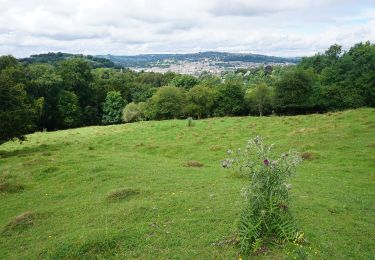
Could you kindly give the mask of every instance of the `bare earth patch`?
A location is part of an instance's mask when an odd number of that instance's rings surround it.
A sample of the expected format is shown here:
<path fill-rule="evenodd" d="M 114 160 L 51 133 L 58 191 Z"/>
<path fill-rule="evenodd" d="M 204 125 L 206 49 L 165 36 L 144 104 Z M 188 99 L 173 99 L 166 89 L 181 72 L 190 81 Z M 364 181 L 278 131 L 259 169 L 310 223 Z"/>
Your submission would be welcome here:
<path fill-rule="evenodd" d="M 2 233 L 7 235 L 11 234 L 15 232 L 20 232 L 25 230 L 34 225 L 34 222 L 36 218 L 36 214 L 35 213 L 31 211 L 27 211 L 15 217 L 4 226 Z"/>
<path fill-rule="evenodd" d="M 113 202 L 114 202 L 126 199 L 139 194 L 141 193 L 137 190 L 132 189 L 128 188 L 124 188 L 122 189 L 121 189 L 111 192 L 107 195 L 107 200 Z"/>
<path fill-rule="evenodd" d="M 193 160 L 191 160 L 187 161 L 184 165 L 186 167 L 202 167 L 205 166 L 201 163 L 197 161 Z"/>

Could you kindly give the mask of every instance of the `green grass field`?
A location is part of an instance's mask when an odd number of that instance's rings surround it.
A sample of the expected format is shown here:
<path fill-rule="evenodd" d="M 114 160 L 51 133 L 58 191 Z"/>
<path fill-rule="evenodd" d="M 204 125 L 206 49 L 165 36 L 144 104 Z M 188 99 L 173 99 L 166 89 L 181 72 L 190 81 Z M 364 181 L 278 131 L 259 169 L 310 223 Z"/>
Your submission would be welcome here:
<path fill-rule="evenodd" d="M 249 138 L 260 135 L 271 143 L 275 143 L 278 152 L 294 149 L 311 156 L 300 166 L 292 181 L 293 211 L 300 229 L 304 231 L 309 243 L 305 247 L 311 259 L 375 259 L 375 109 L 360 109 L 329 114 L 286 117 L 253 117 L 219 118 L 195 121 L 195 126 L 188 128 L 186 120 L 176 120 L 81 128 L 63 131 L 36 133 L 28 136 L 28 140 L 22 144 L 9 142 L 0 146 L 0 259 L 70 258 L 132 258 L 147 259 L 162 258 L 185 259 L 237 259 L 240 255 L 237 247 L 231 242 L 236 235 L 238 219 L 243 201 L 239 192 L 247 181 L 220 167 L 220 161 L 226 157 L 226 149 L 242 147 Z M 261 258 L 285 259 L 293 257 L 288 246 L 270 246 L 268 253 L 257 256 Z M 190 159 L 202 163 L 203 167 L 186 167 Z"/>

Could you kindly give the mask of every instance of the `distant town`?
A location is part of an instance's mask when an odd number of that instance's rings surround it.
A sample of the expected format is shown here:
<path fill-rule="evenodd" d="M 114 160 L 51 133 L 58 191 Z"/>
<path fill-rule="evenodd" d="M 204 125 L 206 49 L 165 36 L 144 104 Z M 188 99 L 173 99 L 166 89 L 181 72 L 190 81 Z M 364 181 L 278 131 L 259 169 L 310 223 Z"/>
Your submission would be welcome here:
<path fill-rule="evenodd" d="M 209 59 L 205 59 L 200 61 L 186 61 L 166 60 L 154 62 L 145 67 L 128 67 L 135 71 L 155 72 L 164 73 L 169 71 L 183 74 L 187 74 L 197 76 L 201 75 L 202 73 L 219 74 L 225 72 L 234 71 L 238 69 L 245 69 L 269 65 L 273 66 L 277 65 L 282 66 L 292 65 L 296 63 L 286 62 L 281 63 L 273 62 L 266 63 L 258 62 L 253 62 L 231 61 L 214 61 Z"/>

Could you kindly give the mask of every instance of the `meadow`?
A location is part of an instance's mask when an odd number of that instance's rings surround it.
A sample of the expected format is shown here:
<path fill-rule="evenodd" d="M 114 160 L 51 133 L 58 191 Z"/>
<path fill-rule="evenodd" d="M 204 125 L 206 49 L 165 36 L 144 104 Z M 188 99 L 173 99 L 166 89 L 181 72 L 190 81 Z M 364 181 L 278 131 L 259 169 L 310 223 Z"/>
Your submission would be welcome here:
<path fill-rule="evenodd" d="M 150 259 L 229 259 L 248 258 L 240 255 L 236 242 L 238 220 L 243 201 L 239 191 L 248 181 L 221 167 L 221 160 L 227 157 L 226 150 L 242 147 L 249 138 L 260 135 L 268 142 L 275 144 L 276 150 L 281 152 L 293 149 L 300 151 L 305 159 L 292 179 L 292 210 L 300 229 L 304 232 L 308 242 L 304 247 L 310 259 L 375 259 L 375 109 L 366 108 L 333 113 L 278 117 L 234 117 L 214 118 L 194 121 L 194 126 L 188 128 L 186 120 L 151 121 L 107 126 L 88 127 L 52 132 L 38 132 L 27 136 L 27 142 L 9 142 L 0 146 L 0 259 L 71 258 L 125 259 L 129 258 Z M 256 256 L 259 258 L 286 259 L 295 257 L 289 246 L 273 245 L 266 251 Z"/>

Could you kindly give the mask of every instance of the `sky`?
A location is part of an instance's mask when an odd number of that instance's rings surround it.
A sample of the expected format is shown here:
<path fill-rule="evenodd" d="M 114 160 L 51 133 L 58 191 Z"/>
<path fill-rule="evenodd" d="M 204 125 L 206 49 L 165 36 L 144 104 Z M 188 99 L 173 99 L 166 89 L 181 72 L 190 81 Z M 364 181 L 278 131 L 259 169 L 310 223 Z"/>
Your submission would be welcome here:
<path fill-rule="evenodd" d="M 346 49 L 358 42 L 365 41 L 375 42 L 375 0 L 280 0 L 274 1 L 260 0 L 107 0 L 103 1 L 89 0 L 0 0 L 0 55 L 12 55 L 16 57 L 25 57 L 33 54 L 62 51 L 67 53 L 129 55 L 148 53 L 187 53 L 205 51 L 218 51 L 265 54 L 287 57 L 312 55 L 318 52 L 322 52 L 331 45 L 336 43 L 341 45 Z"/>

